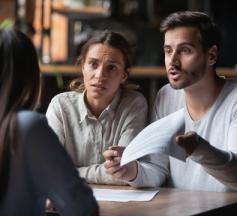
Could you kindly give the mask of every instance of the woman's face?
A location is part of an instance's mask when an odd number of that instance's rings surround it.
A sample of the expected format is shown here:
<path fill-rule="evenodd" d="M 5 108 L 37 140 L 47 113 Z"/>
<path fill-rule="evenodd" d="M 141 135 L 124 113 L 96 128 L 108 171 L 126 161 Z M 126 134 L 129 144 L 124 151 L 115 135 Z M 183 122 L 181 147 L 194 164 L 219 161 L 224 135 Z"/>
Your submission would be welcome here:
<path fill-rule="evenodd" d="M 122 52 L 118 49 L 102 44 L 98 43 L 90 46 L 87 53 L 84 61 L 82 64 L 82 69 L 84 80 L 85 87 L 87 92 L 86 95 L 88 102 L 89 102 L 95 99 L 99 100 L 104 101 L 109 104 L 112 100 L 119 88 L 121 83 L 125 82 L 128 76 L 124 69 L 125 67 L 124 58 Z"/>

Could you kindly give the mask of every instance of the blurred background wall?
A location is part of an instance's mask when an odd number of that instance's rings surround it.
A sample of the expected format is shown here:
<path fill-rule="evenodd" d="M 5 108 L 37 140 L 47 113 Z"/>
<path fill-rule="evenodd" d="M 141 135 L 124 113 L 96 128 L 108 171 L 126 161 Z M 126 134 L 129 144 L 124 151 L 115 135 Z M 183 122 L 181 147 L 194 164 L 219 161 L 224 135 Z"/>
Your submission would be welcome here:
<path fill-rule="evenodd" d="M 9 25 L 14 25 L 29 35 L 32 39 L 38 52 L 40 64 L 61 65 L 74 65 L 77 58 L 80 52 L 80 47 L 91 34 L 95 31 L 106 29 L 110 29 L 121 33 L 128 39 L 133 47 L 134 54 L 133 65 L 141 67 L 158 67 L 163 66 L 163 40 L 159 30 L 159 26 L 162 19 L 172 12 L 183 10 L 193 10 L 202 11 L 212 16 L 221 29 L 223 37 L 223 46 L 220 54 L 219 67 L 224 67 L 235 68 L 237 64 L 237 56 L 236 52 L 237 48 L 237 27 L 236 22 L 237 14 L 234 0 L 219 1 L 213 0 L 105 0 L 0 0 L 0 28 Z M 44 81 L 43 96 L 41 111 L 44 113 L 50 100 L 56 93 L 67 90 L 67 83 L 78 74 L 61 74 L 56 71 L 54 75 L 46 73 L 42 76 Z M 166 77 L 157 76 L 153 77 L 148 77 L 144 75 L 143 77 L 131 77 L 131 80 L 141 85 L 141 90 L 147 98 L 151 104 L 158 89 L 167 82 Z"/>

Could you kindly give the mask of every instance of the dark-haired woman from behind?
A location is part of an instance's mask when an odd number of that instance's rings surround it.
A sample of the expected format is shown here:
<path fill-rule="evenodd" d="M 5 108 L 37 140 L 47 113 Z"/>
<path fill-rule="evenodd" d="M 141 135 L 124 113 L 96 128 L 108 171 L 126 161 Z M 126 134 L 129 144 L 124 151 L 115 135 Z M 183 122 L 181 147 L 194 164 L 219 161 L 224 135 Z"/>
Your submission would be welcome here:
<path fill-rule="evenodd" d="M 0 216 L 41 216 L 45 215 L 45 204 L 46 198 L 49 198 L 60 215 L 65 216 L 73 216 L 98 215 L 98 207 L 94 197 L 92 191 L 80 177 L 71 160 L 64 149 L 59 142 L 57 137 L 48 125 L 45 117 L 33 111 L 37 104 L 40 86 L 40 75 L 37 55 L 34 47 L 30 39 L 22 33 L 13 29 L 0 30 L 0 99 L 1 103 L 0 110 Z"/>

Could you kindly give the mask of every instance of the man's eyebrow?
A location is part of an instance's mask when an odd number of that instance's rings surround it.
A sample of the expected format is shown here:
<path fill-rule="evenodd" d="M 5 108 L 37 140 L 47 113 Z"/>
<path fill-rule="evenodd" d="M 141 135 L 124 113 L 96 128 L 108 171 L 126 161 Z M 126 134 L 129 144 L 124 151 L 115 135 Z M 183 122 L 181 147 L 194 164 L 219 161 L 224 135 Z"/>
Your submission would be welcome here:
<path fill-rule="evenodd" d="M 177 46 L 179 47 L 180 46 L 184 46 L 186 45 L 194 47 L 196 46 L 192 43 L 186 42 L 182 43 L 181 43 Z"/>
<path fill-rule="evenodd" d="M 178 44 L 177 47 L 188 46 L 195 47 L 193 43 L 185 42 Z M 173 46 L 167 45 L 166 44 L 162 47 L 164 48 L 168 48 Z"/>

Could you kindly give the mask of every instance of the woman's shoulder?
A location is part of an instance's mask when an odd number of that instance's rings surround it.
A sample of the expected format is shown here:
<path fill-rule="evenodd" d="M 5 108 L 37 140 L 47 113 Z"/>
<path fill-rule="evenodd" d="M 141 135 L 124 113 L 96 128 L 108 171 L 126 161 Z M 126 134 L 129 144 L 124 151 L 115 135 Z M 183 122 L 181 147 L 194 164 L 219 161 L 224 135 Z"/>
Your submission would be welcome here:
<path fill-rule="evenodd" d="M 80 93 L 73 91 L 70 91 L 66 92 L 60 93 L 56 95 L 52 98 L 51 103 L 55 103 L 66 104 L 69 102 L 73 103 L 77 102 L 82 95 L 82 93 Z"/>
<path fill-rule="evenodd" d="M 21 111 L 17 113 L 17 131 L 19 142 L 23 144 L 23 143 L 25 144 L 21 146 L 36 145 L 42 145 L 44 146 L 51 142 L 50 140 L 55 139 L 56 136 L 52 130 L 49 126 L 46 118 L 44 114 L 42 114 L 32 111 Z"/>
<path fill-rule="evenodd" d="M 32 111 L 25 110 L 17 113 L 17 124 L 19 129 L 23 130 L 27 130 L 27 131 L 37 125 L 47 124 L 47 121 L 45 115 Z"/>
<path fill-rule="evenodd" d="M 146 103 L 146 99 L 144 95 L 140 92 L 136 90 L 128 90 L 124 89 L 122 92 L 122 96 L 121 96 L 123 100 L 126 100 L 131 102 L 134 101 L 139 101 L 145 103 Z"/>

